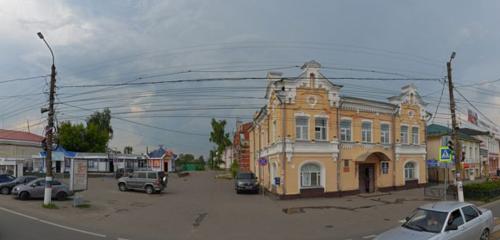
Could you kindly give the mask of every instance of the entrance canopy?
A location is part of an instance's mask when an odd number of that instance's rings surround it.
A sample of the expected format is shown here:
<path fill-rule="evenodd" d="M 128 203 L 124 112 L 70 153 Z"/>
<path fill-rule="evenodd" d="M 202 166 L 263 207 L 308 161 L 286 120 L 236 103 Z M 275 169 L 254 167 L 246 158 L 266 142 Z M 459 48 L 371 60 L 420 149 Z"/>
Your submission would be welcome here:
<path fill-rule="evenodd" d="M 376 161 L 376 160 L 381 161 L 390 161 L 390 158 L 385 154 L 381 152 L 367 152 L 369 153 L 365 153 L 358 156 L 355 161 L 358 162 L 365 162 L 373 160 Z"/>

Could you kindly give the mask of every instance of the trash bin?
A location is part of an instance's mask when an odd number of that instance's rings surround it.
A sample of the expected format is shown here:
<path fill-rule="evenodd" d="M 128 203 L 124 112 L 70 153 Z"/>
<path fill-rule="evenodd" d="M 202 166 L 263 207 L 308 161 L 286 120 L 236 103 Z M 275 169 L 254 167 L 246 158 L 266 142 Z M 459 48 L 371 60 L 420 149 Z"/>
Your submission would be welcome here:
<path fill-rule="evenodd" d="M 497 169 L 496 175 L 499 176 L 500 176 L 500 169 Z"/>

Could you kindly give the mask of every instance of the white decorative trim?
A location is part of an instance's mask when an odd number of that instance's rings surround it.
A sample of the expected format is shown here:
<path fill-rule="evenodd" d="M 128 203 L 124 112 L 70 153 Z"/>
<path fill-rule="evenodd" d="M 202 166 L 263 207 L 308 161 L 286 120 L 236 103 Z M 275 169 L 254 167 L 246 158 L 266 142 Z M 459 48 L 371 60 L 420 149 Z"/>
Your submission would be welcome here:
<path fill-rule="evenodd" d="M 311 163 L 315 164 L 320 166 L 320 175 L 321 173 L 320 180 L 320 186 L 324 188 L 324 191 L 326 191 L 326 173 L 325 168 L 321 161 L 315 160 L 306 160 L 299 164 L 298 169 L 297 167 L 298 173 L 298 178 L 297 176 L 298 182 L 298 189 L 307 189 L 307 186 L 306 188 L 302 188 L 301 177 L 301 169 L 303 165 Z"/>
<path fill-rule="evenodd" d="M 426 149 L 426 145 L 412 145 L 396 144 L 395 151 L 396 154 L 405 154 L 422 155 L 427 153 Z"/>
<path fill-rule="evenodd" d="M 417 180 L 420 184 L 420 175 L 419 166 L 420 168 L 418 161 L 410 159 L 408 160 L 406 160 L 403 164 L 403 178 L 406 182 L 407 180 L 405 176 L 405 165 L 408 163 L 414 163 L 415 167 L 414 171 L 415 179 L 407 179 L 410 180 Z"/>
<path fill-rule="evenodd" d="M 294 115 L 296 117 L 306 117 L 310 118 L 310 114 L 309 114 L 302 112 L 295 112 Z"/>

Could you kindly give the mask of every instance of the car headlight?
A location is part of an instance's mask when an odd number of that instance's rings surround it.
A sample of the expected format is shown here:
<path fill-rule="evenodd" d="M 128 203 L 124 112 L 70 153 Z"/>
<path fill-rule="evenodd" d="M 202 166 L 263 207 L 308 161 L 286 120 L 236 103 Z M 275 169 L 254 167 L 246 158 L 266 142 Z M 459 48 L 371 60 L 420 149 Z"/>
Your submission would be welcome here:
<path fill-rule="evenodd" d="M 14 191 L 17 191 L 15 192 L 19 191 L 19 189 L 17 186 L 15 189 L 14 187 Z"/>
<path fill-rule="evenodd" d="M 238 182 L 239 187 L 240 186 L 244 186 L 246 184 L 243 182 Z"/>

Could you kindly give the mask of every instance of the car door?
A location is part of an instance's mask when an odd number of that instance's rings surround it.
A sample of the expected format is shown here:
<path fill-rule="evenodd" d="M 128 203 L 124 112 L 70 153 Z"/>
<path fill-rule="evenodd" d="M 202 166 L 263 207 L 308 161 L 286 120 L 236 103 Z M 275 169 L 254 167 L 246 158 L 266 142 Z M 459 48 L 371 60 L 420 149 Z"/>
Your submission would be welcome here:
<path fill-rule="evenodd" d="M 148 180 L 147 177 L 147 173 L 145 172 L 139 172 L 138 174 L 137 181 L 137 185 L 136 189 L 142 189 L 140 190 L 144 189 L 145 185 L 145 184 Z"/>
<path fill-rule="evenodd" d="M 52 197 L 53 199 L 59 191 L 61 189 L 62 185 L 59 181 L 53 180 L 51 183 L 52 189 L 52 193 L 51 191 Z"/>
<path fill-rule="evenodd" d="M 473 207 L 469 205 L 469 206 L 462 207 L 462 212 L 464 216 L 466 222 L 465 227 L 467 232 L 466 235 L 468 235 L 470 240 L 471 239 L 479 239 L 482 232 L 482 228 L 481 219 L 479 218 L 479 214 Z"/>
<path fill-rule="evenodd" d="M 33 186 L 29 186 L 31 187 L 31 190 L 29 192 L 31 197 L 34 198 L 40 198 L 44 197 L 45 181 L 45 180 L 41 179 L 43 180 L 41 180 L 34 182 Z"/>
<path fill-rule="evenodd" d="M 459 208 L 455 210 L 450 212 L 450 213 L 445 223 L 444 238 L 444 239 L 453 240 L 469 240 L 468 236 L 465 235 L 465 222 L 461 212 Z M 456 230 L 449 229 L 452 227 L 456 227 Z"/>

